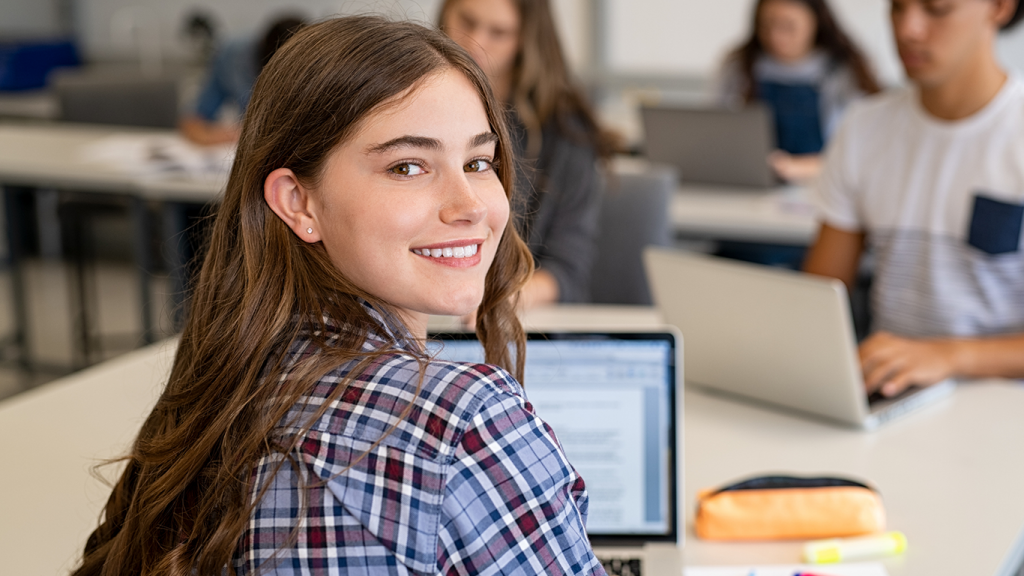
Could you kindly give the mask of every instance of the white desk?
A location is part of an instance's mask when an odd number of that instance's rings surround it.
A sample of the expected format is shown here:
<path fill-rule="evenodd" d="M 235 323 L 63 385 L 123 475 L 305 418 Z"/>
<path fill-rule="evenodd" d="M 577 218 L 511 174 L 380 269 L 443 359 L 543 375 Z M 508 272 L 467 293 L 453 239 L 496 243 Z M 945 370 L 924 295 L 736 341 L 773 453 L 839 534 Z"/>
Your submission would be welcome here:
<path fill-rule="evenodd" d="M 818 226 L 815 210 L 809 201 L 806 186 L 782 186 L 769 190 L 685 183 L 678 186 L 670 204 L 670 220 L 677 235 L 686 238 L 742 241 L 800 245 L 808 245 L 815 239 Z M 634 157 L 615 157 L 611 164 L 611 172 L 619 174 L 641 174 L 666 168 L 662 165 L 652 165 L 647 159 Z"/>
<path fill-rule="evenodd" d="M 750 475 L 769 472 L 832 473 L 864 478 L 878 486 L 886 503 L 891 528 L 906 531 L 911 545 L 905 555 L 885 561 L 891 576 L 933 576 L 937 575 L 1010 576 L 1024 553 L 1024 460 L 1020 457 L 1024 431 L 1024 387 L 1013 382 L 995 381 L 964 385 L 948 400 L 871 433 L 848 430 L 687 390 L 685 397 L 685 486 L 688 536 L 684 554 L 687 565 L 767 563 L 792 563 L 798 559 L 799 543 L 736 544 L 703 542 L 692 536 L 693 497 L 696 491 Z M 172 341 L 143 349 L 4 402 L 0 403 L 0 436 L 4 441 L 3 466 L 0 502 L 0 550 L 5 573 L 51 575 L 74 564 L 109 492 L 88 473 L 97 460 L 123 454 L 166 379 L 175 347 Z M 526 322 L 536 329 L 550 329 L 572 324 L 637 328 L 657 324 L 658 314 L 640 309 L 632 319 L 619 307 L 602 321 L 602 308 L 572 307 L 566 314 L 549 308 Z"/>
<path fill-rule="evenodd" d="M 800 245 L 809 245 L 815 239 L 818 229 L 818 222 L 814 209 L 806 198 L 807 191 L 800 187 L 788 187 L 767 191 L 753 191 L 743 189 L 686 184 L 679 187 L 672 199 L 670 209 L 673 226 L 678 236 L 713 239 Z"/>
<path fill-rule="evenodd" d="M 174 131 L 71 124 L 0 124 L 0 183 L 73 190 L 115 192 L 150 200 L 197 202 L 217 202 L 226 182 L 226 175 L 140 175 L 86 160 L 82 153 L 89 145 L 121 133 L 166 136 Z M 688 237 L 809 245 L 818 230 L 814 212 L 806 200 L 804 190 L 798 187 L 783 188 L 770 192 L 690 184 L 681 186 L 672 199 L 670 217 L 677 234 Z M 643 171 L 646 164 L 643 160 L 625 158 L 614 161 L 613 171 Z"/>
<path fill-rule="evenodd" d="M 72 190 L 127 194 L 153 200 L 201 202 L 217 201 L 226 181 L 226 175 L 148 175 L 119 169 L 113 166 L 87 159 L 84 153 L 89 146 L 115 135 L 128 134 L 159 136 L 173 136 L 175 131 L 126 127 L 56 123 L 52 124 L 0 124 L 0 183 Z"/>
<path fill-rule="evenodd" d="M 978 575 L 1013 576 L 1024 557 L 1024 460 L 1021 449 L 1024 437 L 1024 386 L 1014 383 L 992 381 L 962 385 L 951 398 L 870 433 L 848 430 L 743 404 L 694 391 L 686 392 L 686 490 L 690 523 L 696 491 L 753 475 L 775 472 L 846 475 L 871 481 L 880 491 L 887 510 L 889 527 L 907 533 L 909 545 L 905 555 L 884 560 L 891 576 Z M 704 542 L 696 538 L 689 527 L 684 559 L 688 565 L 763 563 L 793 563 L 799 559 L 800 543 L 737 544 Z"/>
<path fill-rule="evenodd" d="M 0 436 L 3 440 L 0 474 L 0 554 L 4 559 L 1 573 L 24 576 L 66 574 L 79 560 L 87 536 L 98 524 L 99 515 L 111 490 L 91 475 L 91 468 L 102 460 L 124 454 L 159 394 L 170 370 L 176 340 L 152 345 L 6 400 L 0 403 Z M 103 468 L 105 477 L 116 478 L 119 466 Z"/>
<path fill-rule="evenodd" d="M 179 214 L 181 203 L 208 203 L 218 201 L 226 181 L 226 174 L 154 174 L 96 161 L 87 157 L 86 151 L 115 136 L 125 134 L 165 138 L 179 138 L 174 131 L 111 126 L 60 124 L 0 124 L 0 185 L 11 185 L 66 192 L 96 192 L 117 196 L 129 206 L 135 237 L 133 242 L 139 269 L 139 293 L 142 304 L 143 338 L 151 342 L 153 332 L 149 284 L 151 265 L 149 251 L 151 225 L 146 204 L 154 201 L 162 207 L 164 222 L 164 241 L 173 248 L 166 251 L 175 285 L 171 292 L 178 293 L 183 290 L 183 280 L 176 275 L 184 260 L 177 240 L 182 233 L 183 219 Z M 25 317 L 19 312 L 16 322 L 15 340 L 24 346 Z M 19 278 L 15 275 L 15 310 L 24 309 Z M 13 231 L 19 226 L 16 214 L 7 214 L 7 225 Z M 19 258 L 17 246 L 11 246 L 14 261 Z M 10 211 L 15 204 L 7 204 Z"/>

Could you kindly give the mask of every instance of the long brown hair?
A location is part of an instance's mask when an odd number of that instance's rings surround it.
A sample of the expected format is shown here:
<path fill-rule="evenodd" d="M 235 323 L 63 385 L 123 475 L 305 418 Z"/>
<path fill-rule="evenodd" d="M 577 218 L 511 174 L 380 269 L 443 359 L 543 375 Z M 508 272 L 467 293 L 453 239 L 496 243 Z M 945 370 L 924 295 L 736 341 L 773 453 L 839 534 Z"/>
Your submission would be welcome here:
<path fill-rule="evenodd" d="M 880 87 L 864 56 L 847 34 L 839 26 L 832 12 L 824 0 L 783 0 L 805 5 L 813 13 L 816 23 L 816 32 L 814 46 L 824 51 L 829 57 L 832 64 L 847 66 L 853 73 L 858 87 L 867 94 L 880 92 Z M 758 36 L 758 29 L 763 5 L 772 0 L 758 0 L 754 9 L 750 36 L 740 47 L 730 54 L 729 59 L 738 62 L 745 82 L 744 97 L 747 102 L 757 99 L 757 87 L 754 78 L 754 66 L 758 57 L 767 53 Z"/>
<path fill-rule="evenodd" d="M 501 105 L 495 101 L 486 78 L 466 52 L 441 34 L 416 25 L 363 16 L 330 20 L 302 29 L 275 54 L 256 82 L 223 202 L 219 209 L 168 385 L 141 430 L 105 508 L 103 520 L 86 544 L 83 562 L 74 574 L 221 575 L 230 562 L 252 511 L 250 477 L 255 462 L 272 451 L 288 452 L 290 447 L 271 444 L 271 431 L 321 376 L 348 361 L 366 367 L 376 357 L 358 352 L 370 332 L 386 338 L 390 331 L 365 309 L 364 300 L 393 322 L 399 318 L 391 306 L 354 286 L 331 262 L 322 244 L 307 244 L 296 237 L 264 202 L 263 180 L 276 168 L 289 167 L 302 183 L 315 191 L 329 154 L 372 115 L 433 74 L 449 69 L 463 73 L 478 90 L 494 133 L 498 136 L 496 169 L 507 194 L 514 190 L 511 149 Z M 514 314 L 514 298 L 532 270 L 532 260 L 510 219 L 489 272 L 476 326 L 488 359 L 522 378 L 524 333 Z M 320 351 L 302 361 L 298 377 L 279 383 L 282 355 L 300 335 L 315 337 Z M 328 319 L 344 327 L 337 343 L 324 342 Z M 331 393 L 335 399 L 344 391 L 344 384 Z"/>
<path fill-rule="evenodd" d="M 511 103 L 527 130 L 527 156 L 535 156 L 540 152 L 543 126 L 553 118 L 562 134 L 592 145 L 600 158 L 607 158 L 618 149 L 620 142 L 619 136 L 601 128 L 587 99 L 572 79 L 558 36 L 549 0 L 513 0 L 520 18 L 519 49 L 513 68 Z M 445 0 L 440 11 L 439 24 L 442 28 L 448 10 L 455 4 L 466 0 Z"/>

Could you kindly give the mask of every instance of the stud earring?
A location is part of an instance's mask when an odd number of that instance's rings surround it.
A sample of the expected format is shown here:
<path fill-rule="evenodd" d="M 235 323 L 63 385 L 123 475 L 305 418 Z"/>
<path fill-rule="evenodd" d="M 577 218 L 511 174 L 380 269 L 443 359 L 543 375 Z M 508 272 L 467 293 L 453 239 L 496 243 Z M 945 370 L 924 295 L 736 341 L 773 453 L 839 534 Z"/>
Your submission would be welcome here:
<path fill-rule="evenodd" d="M 313 233 L 313 229 L 314 228 L 310 227 L 306 229 L 307 234 L 311 234 Z"/>

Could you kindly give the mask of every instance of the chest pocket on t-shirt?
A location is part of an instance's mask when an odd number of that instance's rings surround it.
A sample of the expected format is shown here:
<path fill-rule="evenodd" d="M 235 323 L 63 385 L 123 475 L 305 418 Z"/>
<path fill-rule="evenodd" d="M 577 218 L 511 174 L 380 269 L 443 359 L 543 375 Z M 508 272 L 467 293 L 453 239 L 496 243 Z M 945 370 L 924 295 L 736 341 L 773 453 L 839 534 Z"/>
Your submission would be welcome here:
<path fill-rule="evenodd" d="M 1024 204 L 1016 204 L 994 199 L 980 194 L 975 194 L 968 237 L 968 243 L 972 246 L 992 255 L 1018 252 L 1020 248 L 1021 232 L 1024 219 Z"/>

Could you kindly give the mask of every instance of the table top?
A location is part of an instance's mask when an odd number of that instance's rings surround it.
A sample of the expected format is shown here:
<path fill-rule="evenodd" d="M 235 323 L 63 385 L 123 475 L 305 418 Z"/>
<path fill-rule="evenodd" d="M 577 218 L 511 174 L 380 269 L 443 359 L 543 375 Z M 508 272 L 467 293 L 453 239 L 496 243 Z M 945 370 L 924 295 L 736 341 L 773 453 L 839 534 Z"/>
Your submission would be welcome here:
<path fill-rule="evenodd" d="M 809 200 L 809 185 L 781 185 L 770 189 L 680 182 L 670 202 L 670 219 L 677 235 L 689 239 L 729 240 L 797 245 L 809 245 L 815 238 L 819 226 L 815 208 Z M 644 174 L 666 169 L 673 172 L 674 168 L 652 163 L 644 158 L 619 156 L 611 161 L 611 172 L 618 174 Z"/>
<path fill-rule="evenodd" d="M 217 201 L 223 190 L 227 174 L 155 174 L 88 159 L 86 152 L 105 140 L 124 135 L 179 139 L 181 146 L 188 146 L 174 130 L 143 129 L 125 127 L 59 123 L 0 123 L 0 182 L 4 183 L 102 192 L 135 194 L 147 199 L 201 202 Z M 818 230 L 815 214 L 806 199 L 806 190 L 800 187 L 785 187 L 769 190 L 759 190 L 686 184 L 679 187 L 671 202 L 670 216 L 677 233 L 686 237 L 799 244 L 809 244 Z M 639 170 L 645 164 L 643 160 L 627 159 L 614 164 L 614 170 Z"/>
<path fill-rule="evenodd" d="M 1013 576 L 1024 557 L 1024 497 L 1019 486 L 1024 485 L 1024 458 L 1020 458 L 1024 429 L 1024 386 L 1006 381 L 984 381 L 962 384 L 951 397 L 870 432 L 846 429 L 689 389 L 686 394 L 685 449 L 688 532 L 684 552 L 686 565 L 797 563 L 802 542 L 744 544 L 704 542 L 695 537 L 692 530 L 695 496 L 700 489 L 715 487 L 750 476 L 781 472 L 803 475 L 839 475 L 868 481 L 879 490 L 886 508 L 889 528 L 905 532 L 909 545 L 905 554 L 883 561 L 891 576 L 954 574 Z"/>
<path fill-rule="evenodd" d="M 686 237 L 799 245 L 808 245 L 815 239 L 819 225 L 815 210 L 808 199 L 806 187 L 792 186 L 763 190 L 687 184 L 681 184 L 671 200 L 670 211 L 672 223 L 677 234 Z"/>
<path fill-rule="evenodd" d="M 5 558 L 3 572 L 22 576 L 65 574 L 78 563 L 87 537 L 98 524 L 100 513 L 111 490 L 90 473 L 103 460 L 124 455 L 159 395 L 169 373 L 177 340 L 171 340 L 138 350 L 0 402 L 0 438 L 4 439 L 2 457 L 5 465 L 0 468 L 0 554 Z M 100 470 L 106 478 L 115 479 L 121 468 L 115 465 Z"/>
<path fill-rule="evenodd" d="M 1020 448 L 1024 435 L 1024 386 L 1004 380 L 963 384 L 952 397 L 870 433 L 835 426 L 729 400 L 695 390 L 685 391 L 685 505 L 687 516 L 686 565 L 717 565 L 793 563 L 799 559 L 799 543 L 736 544 L 699 541 L 692 534 L 693 501 L 697 490 L 762 473 L 837 474 L 866 479 L 878 487 L 886 504 L 891 528 L 906 532 L 910 545 L 905 555 L 884 561 L 891 576 L 932 576 L 936 574 L 1010 575 L 1024 556 L 1024 499 L 1019 493 L 1024 477 Z M 22 465 L 3 467 L 0 506 L 0 551 L 7 572 L 26 575 L 64 572 L 75 563 L 87 535 L 94 527 L 109 490 L 89 473 L 99 460 L 123 454 L 158 395 L 170 369 L 177 342 L 170 340 L 131 353 L 0 403 L 0 437 L 5 438 L 4 460 Z M 576 306 L 541 309 L 524 320 L 533 329 L 654 328 L 661 317 L 651 308 Z M 106 475 L 114 475 L 118 469 L 112 465 Z"/>
<path fill-rule="evenodd" d="M 226 179 L 226 174 L 151 173 L 140 166 L 120 166 L 115 163 L 98 161 L 89 157 L 89 150 L 120 136 L 157 138 L 174 142 L 182 147 L 191 147 L 174 130 L 140 129 L 128 127 L 60 123 L 38 124 L 0 124 L 0 182 L 7 184 L 138 195 L 148 199 L 205 202 L 215 201 L 222 192 Z"/>

